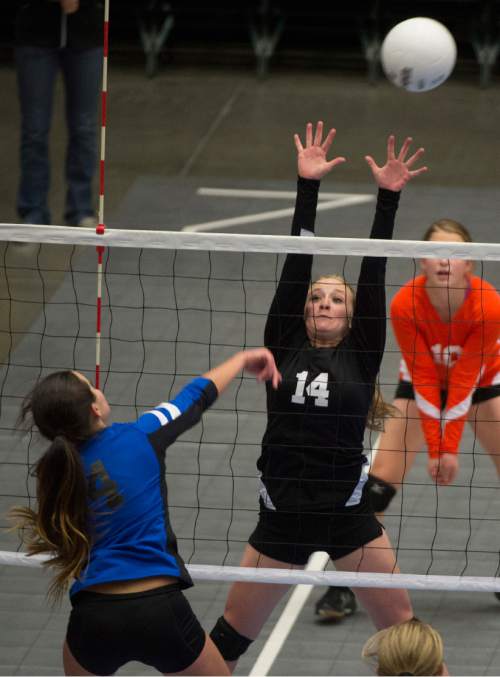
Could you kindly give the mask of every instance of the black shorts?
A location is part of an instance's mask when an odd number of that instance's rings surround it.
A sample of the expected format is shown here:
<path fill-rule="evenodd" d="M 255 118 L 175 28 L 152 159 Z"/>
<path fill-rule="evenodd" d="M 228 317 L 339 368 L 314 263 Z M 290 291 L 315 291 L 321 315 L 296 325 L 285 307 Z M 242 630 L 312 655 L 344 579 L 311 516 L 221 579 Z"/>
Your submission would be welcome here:
<path fill-rule="evenodd" d="M 499 384 L 482 387 L 477 387 L 474 391 L 472 398 L 472 404 L 478 404 L 493 398 L 500 396 L 500 384 Z M 396 388 L 395 395 L 395 399 L 401 399 L 414 400 L 415 396 L 412 382 L 400 380 Z M 447 390 L 441 390 L 441 409 L 444 410 L 446 406 L 447 396 Z"/>
<path fill-rule="evenodd" d="M 178 584 L 170 584 L 144 592 L 121 594 L 106 594 L 83 590 L 70 598 L 73 607 L 69 621 L 66 639 L 73 656 L 83 668 L 97 675 L 111 675 L 129 661 L 138 661 L 153 667 L 161 673 L 177 672 L 186 669 L 199 657 L 205 645 L 206 635 Z"/>
<path fill-rule="evenodd" d="M 249 539 L 249 544 L 262 554 L 282 562 L 298 565 L 305 565 L 313 551 L 326 551 L 333 561 L 353 552 L 382 535 L 384 529 L 376 517 L 369 501 L 364 494 L 359 505 L 350 507 L 341 507 L 334 514 L 311 513 L 288 513 L 266 508 L 261 500 L 258 524 Z"/>

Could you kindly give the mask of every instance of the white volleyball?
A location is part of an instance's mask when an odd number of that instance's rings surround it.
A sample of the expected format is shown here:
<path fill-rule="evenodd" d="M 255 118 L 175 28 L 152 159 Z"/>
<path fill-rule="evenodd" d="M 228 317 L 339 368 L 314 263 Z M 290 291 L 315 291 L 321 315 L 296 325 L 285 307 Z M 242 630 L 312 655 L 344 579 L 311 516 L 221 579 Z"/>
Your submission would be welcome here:
<path fill-rule="evenodd" d="M 393 27 L 386 36 L 383 42 L 381 50 L 381 60 L 384 71 L 388 79 L 394 84 L 411 92 L 424 92 L 435 88 L 442 84 L 450 75 L 455 65 L 457 50 L 455 41 L 449 30 L 442 24 L 434 19 L 422 17 L 416 17 L 404 21 Z"/>

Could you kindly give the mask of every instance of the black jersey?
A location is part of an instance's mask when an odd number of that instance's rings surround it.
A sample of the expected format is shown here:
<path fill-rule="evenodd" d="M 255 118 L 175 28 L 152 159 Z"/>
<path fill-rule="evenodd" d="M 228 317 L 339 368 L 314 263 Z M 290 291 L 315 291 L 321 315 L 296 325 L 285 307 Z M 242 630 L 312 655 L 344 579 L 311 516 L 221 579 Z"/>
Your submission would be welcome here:
<path fill-rule="evenodd" d="M 366 257 L 362 261 L 350 331 L 335 348 L 313 348 L 308 338 L 304 321 L 304 308 L 311 279 L 312 255 L 290 254 L 286 259 L 276 293 L 271 305 L 265 329 L 265 345 L 272 351 L 284 380 L 277 392 L 267 385 L 267 402 L 268 420 L 258 464 L 262 480 L 261 497 L 267 507 L 292 512 L 332 512 L 335 508 L 359 504 L 367 470 L 367 460 L 363 453 L 363 441 L 368 411 L 373 397 L 375 382 L 384 352 L 386 332 L 385 282 L 386 258 Z M 296 205 L 292 226 L 292 235 L 313 234 L 319 181 L 299 179 Z M 379 189 L 375 216 L 370 238 L 391 239 L 400 193 Z"/>

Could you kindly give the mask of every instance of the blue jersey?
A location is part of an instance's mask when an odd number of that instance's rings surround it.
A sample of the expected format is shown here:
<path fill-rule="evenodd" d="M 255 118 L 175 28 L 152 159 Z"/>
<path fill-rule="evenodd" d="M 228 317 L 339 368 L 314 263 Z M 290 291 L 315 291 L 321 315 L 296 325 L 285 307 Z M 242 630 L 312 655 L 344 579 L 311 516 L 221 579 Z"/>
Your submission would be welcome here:
<path fill-rule="evenodd" d="M 132 423 L 116 423 L 102 430 L 83 445 L 80 450 L 88 482 L 90 518 L 89 529 L 92 540 L 89 562 L 71 588 L 70 595 L 95 584 L 157 576 L 176 576 L 184 587 L 192 586 L 192 581 L 178 552 L 176 539 L 169 522 L 165 473 L 165 452 L 178 436 L 198 422 L 204 410 L 214 402 L 217 396 L 217 389 L 210 380 L 199 377 L 190 382 L 171 402 L 162 403 Z"/>

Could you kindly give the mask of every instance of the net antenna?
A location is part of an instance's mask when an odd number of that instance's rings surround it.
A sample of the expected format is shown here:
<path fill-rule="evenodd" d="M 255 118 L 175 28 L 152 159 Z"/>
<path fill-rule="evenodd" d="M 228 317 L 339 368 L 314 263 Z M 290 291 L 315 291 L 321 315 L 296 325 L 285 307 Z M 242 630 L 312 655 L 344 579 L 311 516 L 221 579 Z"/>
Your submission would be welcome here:
<path fill-rule="evenodd" d="M 98 222 L 96 229 L 97 235 L 105 235 L 105 229 L 104 215 L 105 181 L 106 135 L 108 79 L 109 33 L 109 0 L 105 0 L 104 7 L 103 48 L 102 82 L 101 101 L 101 128 L 99 174 L 99 199 Z M 98 244 L 97 248 L 97 288 L 96 311 L 96 354 L 95 377 L 95 387 L 100 389 L 101 363 L 101 339 L 102 317 L 102 290 L 104 246 Z"/>

